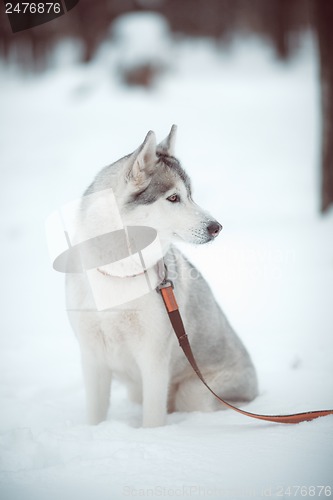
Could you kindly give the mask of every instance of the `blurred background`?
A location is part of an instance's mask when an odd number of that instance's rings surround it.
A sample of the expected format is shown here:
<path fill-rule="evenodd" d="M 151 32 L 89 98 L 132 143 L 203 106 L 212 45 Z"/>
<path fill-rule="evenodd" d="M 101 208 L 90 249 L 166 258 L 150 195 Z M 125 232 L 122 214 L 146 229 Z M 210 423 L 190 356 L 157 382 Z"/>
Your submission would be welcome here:
<path fill-rule="evenodd" d="M 2 341 L 15 357 L 19 342 L 23 354 L 33 339 L 48 345 L 57 366 L 56 350 L 72 341 L 64 306 L 63 276 L 52 271 L 45 240 L 44 222 L 49 213 L 63 204 L 80 196 L 100 168 L 137 148 L 149 129 L 154 129 L 160 141 L 167 135 L 173 122 L 179 126 L 177 154 L 193 181 L 195 199 L 223 224 L 224 230 L 213 246 L 183 248 L 189 257 L 201 268 L 233 323 L 263 366 L 272 360 L 267 354 L 279 351 L 291 366 L 312 355 L 302 338 L 318 334 L 318 356 L 325 357 L 332 334 L 333 259 L 332 188 L 333 63 L 332 58 L 332 2 L 328 0 L 146 0 L 80 1 L 71 11 L 48 23 L 13 34 L 3 8 L 1 12 L 0 74 L 2 195 L 1 199 L 3 316 Z M 287 352 L 282 330 L 295 348 Z"/>
<path fill-rule="evenodd" d="M 54 21 L 12 34 L 4 8 L 0 9 L 1 159 L 2 188 L 1 213 L 3 312 L 2 342 L 17 355 L 17 342 L 23 346 L 33 338 L 45 343 L 71 340 L 63 302 L 63 277 L 52 271 L 46 249 L 44 222 L 49 213 L 68 201 L 80 196 L 100 168 L 137 148 L 150 128 L 154 130 L 161 141 L 174 122 L 179 125 L 178 156 L 192 178 L 196 201 L 212 213 L 225 227 L 214 246 L 183 249 L 204 273 L 237 329 L 243 334 L 257 357 L 279 348 L 292 364 L 311 354 L 300 342 L 306 332 L 310 339 L 315 330 L 322 340 L 319 344 L 323 358 L 332 335 L 333 232 L 332 226 L 333 178 L 333 117 L 332 2 L 328 0 L 121 0 L 80 1 L 75 7 Z M 285 339 L 279 334 L 287 327 L 288 342 L 294 342 L 296 353 L 286 354 Z M 272 325 L 271 317 L 278 313 L 279 319 Z"/>
<path fill-rule="evenodd" d="M 309 408 L 332 406 L 333 294 L 333 6 L 332 0 L 80 0 L 73 9 L 51 22 L 13 34 L 2 4 L 0 8 L 0 164 L 1 180 L 0 211 L 1 331 L 0 336 L 2 381 L 0 428 L 5 431 L 25 426 L 38 432 L 46 426 L 61 426 L 57 443 L 66 442 L 66 427 L 84 423 L 84 402 L 78 348 L 66 318 L 63 275 L 54 271 L 48 256 L 43 225 L 48 214 L 63 204 L 80 196 L 100 168 L 135 150 L 151 128 L 162 141 L 173 123 L 178 124 L 177 155 L 193 181 L 194 199 L 225 226 L 215 244 L 199 247 L 182 246 L 184 253 L 200 268 L 229 318 L 250 351 L 258 369 L 261 393 L 249 410 L 270 413 L 285 411 L 301 411 Z M 53 442 L 47 430 L 40 453 L 40 438 L 17 435 L 9 439 L 4 468 L 18 474 L 49 464 L 49 451 Z M 119 403 L 110 419 L 135 419 L 137 413 L 115 393 Z M 57 455 L 66 465 L 72 455 L 65 446 Z"/>
<path fill-rule="evenodd" d="M 272 50 L 273 56 L 282 64 L 289 65 L 299 49 L 306 34 L 314 38 L 321 90 L 321 111 L 320 124 L 322 133 L 320 142 L 321 152 L 317 162 L 320 173 L 320 209 L 326 211 L 333 202 L 332 146 L 333 128 L 333 59 L 331 54 L 333 9 L 331 0 L 181 0 L 100 0 L 96 2 L 81 0 L 70 12 L 48 23 L 13 34 L 3 8 L 0 17 L 0 51 L 4 65 L 16 66 L 25 74 L 41 74 L 62 62 L 79 61 L 90 65 L 99 58 L 102 48 L 108 53 L 108 65 L 110 79 L 116 77 L 125 86 L 141 87 L 152 90 L 156 84 L 175 68 L 173 48 L 188 39 L 193 42 L 204 39 L 210 42 L 215 56 L 228 52 L 236 39 L 255 37 Z"/>

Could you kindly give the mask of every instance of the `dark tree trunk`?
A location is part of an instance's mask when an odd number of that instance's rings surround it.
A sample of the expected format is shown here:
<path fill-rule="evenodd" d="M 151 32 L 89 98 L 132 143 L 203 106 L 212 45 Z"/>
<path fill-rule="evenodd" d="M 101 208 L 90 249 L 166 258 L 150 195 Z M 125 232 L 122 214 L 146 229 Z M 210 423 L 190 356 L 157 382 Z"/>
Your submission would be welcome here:
<path fill-rule="evenodd" d="M 322 138 L 321 149 L 321 209 L 324 213 L 333 203 L 333 0 L 314 0 L 314 6 L 315 24 L 317 33 L 320 62 L 321 82 L 322 129 L 321 134 Z"/>

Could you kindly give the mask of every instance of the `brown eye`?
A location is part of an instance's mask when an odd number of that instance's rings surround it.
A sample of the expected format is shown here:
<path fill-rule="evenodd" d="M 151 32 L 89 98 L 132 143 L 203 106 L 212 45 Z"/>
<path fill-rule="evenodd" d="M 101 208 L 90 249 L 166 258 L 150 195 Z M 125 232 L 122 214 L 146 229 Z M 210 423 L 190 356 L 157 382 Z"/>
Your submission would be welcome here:
<path fill-rule="evenodd" d="M 166 199 L 169 201 L 173 203 L 181 201 L 180 200 L 180 199 L 178 195 L 176 194 L 174 194 L 170 196 Z"/>

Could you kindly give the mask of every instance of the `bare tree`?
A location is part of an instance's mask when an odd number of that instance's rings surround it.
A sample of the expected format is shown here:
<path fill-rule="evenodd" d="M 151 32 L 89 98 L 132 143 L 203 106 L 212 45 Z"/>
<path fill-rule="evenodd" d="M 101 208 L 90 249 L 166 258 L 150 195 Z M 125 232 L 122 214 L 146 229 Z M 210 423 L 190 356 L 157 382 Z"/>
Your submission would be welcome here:
<path fill-rule="evenodd" d="M 317 33 L 320 62 L 321 80 L 321 98 L 322 116 L 321 173 L 321 209 L 324 213 L 333 203 L 333 53 L 332 49 L 333 45 L 333 4 L 332 0 L 314 0 L 314 21 Z"/>

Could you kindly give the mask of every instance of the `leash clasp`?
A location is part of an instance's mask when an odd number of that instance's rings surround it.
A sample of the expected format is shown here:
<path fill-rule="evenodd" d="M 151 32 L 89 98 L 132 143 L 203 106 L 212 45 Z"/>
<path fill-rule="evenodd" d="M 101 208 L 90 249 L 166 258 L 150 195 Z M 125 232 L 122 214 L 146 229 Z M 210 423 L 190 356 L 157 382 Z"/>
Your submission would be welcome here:
<path fill-rule="evenodd" d="M 168 279 L 168 269 L 165 263 L 164 264 L 164 268 L 165 272 L 163 281 L 156 287 L 156 291 L 161 294 L 161 290 L 169 287 L 173 287 L 171 288 L 174 289 L 174 285 L 172 280 Z"/>
<path fill-rule="evenodd" d="M 176 301 L 175 296 L 173 291 L 174 287 L 172 280 L 168 279 L 168 270 L 166 265 L 164 263 L 165 273 L 164 278 L 162 282 L 157 286 L 156 291 L 161 294 L 167 311 L 169 315 L 173 312 L 178 311 L 178 305 Z"/>
<path fill-rule="evenodd" d="M 160 292 L 161 290 L 162 289 L 170 287 L 172 287 L 172 289 L 174 289 L 174 285 L 172 281 L 173 280 L 168 279 L 164 279 L 157 287 L 157 291 Z"/>

